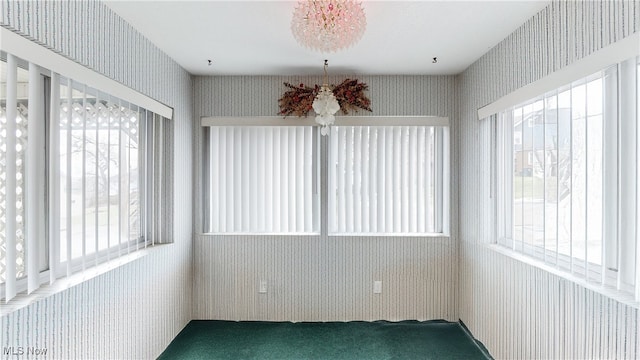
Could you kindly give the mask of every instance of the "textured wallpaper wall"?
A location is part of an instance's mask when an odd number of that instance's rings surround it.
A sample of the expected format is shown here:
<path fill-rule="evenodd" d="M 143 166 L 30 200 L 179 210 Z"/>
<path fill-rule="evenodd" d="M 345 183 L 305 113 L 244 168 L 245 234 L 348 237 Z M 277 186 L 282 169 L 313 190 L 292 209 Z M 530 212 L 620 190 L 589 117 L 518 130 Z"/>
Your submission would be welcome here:
<path fill-rule="evenodd" d="M 489 198 L 486 170 L 490 167 L 485 155 L 489 140 L 485 122 L 478 121 L 477 109 L 514 90 L 565 66 L 603 47 L 640 30 L 640 2 L 633 0 L 602 1 L 555 1 L 513 33 L 459 76 L 458 88 L 461 105 L 461 119 L 459 136 L 460 166 L 459 234 L 461 243 L 460 256 L 459 309 L 460 317 L 496 358 L 637 358 L 640 354 L 639 311 L 559 277 L 496 252 L 486 247 L 490 231 L 485 225 L 487 219 L 484 210 Z"/>
<path fill-rule="evenodd" d="M 163 202 L 163 240 L 174 242 L 154 249 L 149 255 L 3 317 L 0 323 L 0 346 L 29 347 L 48 349 L 48 356 L 55 358 L 155 358 L 191 318 L 192 184 L 192 162 L 172 160 L 192 157 L 192 87 L 190 75 L 107 7 L 98 1 L 1 1 L 0 24 L 40 43 L 82 64 L 154 98 L 174 108 L 174 119 L 167 124 L 163 152 L 167 168 L 163 181 L 168 190 Z"/>
<path fill-rule="evenodd" d="M 195 244 L 194 295 L 193 302 L 194 318 L 201 319 L 316 321 L 430 319 L 457 320 L 457 245 L 455 233 L 457 195 L 453 189 L 451 196 L 452 210 L 452 236 L 439 238 L 290 236 L 223 236 L 197 235 Z M 282 82 L 322 84 L 321 76 L 264 77 L 198 77 L 194 78 L 195 114 L 194 135 L 196 143 L 196 185 L 201 177 L 202 130 L 199 126 L 200 116 L 257 116 L 276 115 L 278 110 L 277 100 L 285 90 Z M 454 77 L 357 76 L 371 87 L 369 93 L 374 111 L 371 115 L 434 115 L 450 117 L 454 135 L 457 122 L 457 105 Z M 196 232 L 202 233 L 201 204 L 196 201 Z M 383 294 L 373 295 L 373 280 L 383 280 Z M 258 294 L 259 280 L 267 280 L 269 289 L 266 294 Z M 330 83 L 338 83 L 347 76 L 331 76 Z M 456 144 L 452 143 L 452 165 L 457 157 Z M 450 179 L 454 190 L 457 179 L 455 169 Z M 196 199 L 200 199 L 201 188 L 196 186 Z M 326 222 L 322 221 L 322 233 L 326 235 Z M 322 213 L 326 215 L 326 204 L 322 204 Z M 321 190 L 326 194 L 326 181 Z M 326 157 L 326 145 L 321 154 Z"/>
<path fill-rule="evenodd" d="M 166 134 L 169 145 L 164 148 L 169 164 L 168 184 L 172 192 L 167 200 L 167 237 L 176 241 L 136 261 L 0 319 L 0 345 L 50 348 L 52 358 L 149 358 L 157 355 L 189 319 L 284 320 L 462 319 L 496 358 L 632 358 L 640 356 L 639 311 L 558 277 L 488 249 L 483 214 L 487 187 L 482 175 L 488 164 L 482 155 L 488 138 L 476 115 L 477 108 L 640 29 L 640 5 L 637 0 L 554 2 L 457 77 L 358 76 L 369 85 L 375 115 L 448 115 L 452 122 L 452 238 L 218 236 L 196 235 L 192 249 L 192 213 L 197 235 L 201 232 L 201 204 L 196 200 L 192 211 L 192 188 L 196 199 L 201 199 L 202 159 L 202 130 L 199 125 L 200 116 L 240 116 L 275 115 L 283 81 L 321 83 L 321 77 L 197 77 L 191 80 L 188 74 L 104 5 L 94 1 L 70 2 L 1 1 L 0 25 L 13 29 L 79 62 L 174 107 L 175 118 Z M 383 295 L 372 295 L 372 280 L 383 280 Z M 257 294 L 258 280 L 268 280 L 269 293 Z M 333 84 L 345 77 L 332 76 Z"/>

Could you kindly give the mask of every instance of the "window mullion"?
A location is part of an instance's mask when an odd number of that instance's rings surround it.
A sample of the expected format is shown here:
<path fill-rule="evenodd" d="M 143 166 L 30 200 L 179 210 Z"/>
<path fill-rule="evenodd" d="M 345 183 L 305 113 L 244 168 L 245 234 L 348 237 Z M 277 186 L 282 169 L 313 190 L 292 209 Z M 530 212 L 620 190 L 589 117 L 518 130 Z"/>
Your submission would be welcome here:
<path fill-rule="evenodd" d="M 498 161 L 496 149 L 497 151 L 497 115 L 492 115 L 489 119 L 489 144 L 488 159 L 490 171 L 489 172 L 489 215 L 489 236 L 488 243 L 495 243 L 497 238 L 497 218 L 498 220 L 497 212 L 498 204 L 496 200 L 497 181 L 497 167 Z"/>
<path fill-rule="evenodd" d="M 618 88 L 618 74 L 617 67 L 615 66 L 604 71 L 604 90 L 603 113 L 606 124 L 604 128 L 604 173 L 608 175 L 604 177 L 603 186 L 604 196 L 603 253 L 603 267 L 602 282 L 606 283 L 606 272 L 611 271 L 618 273 L 618 208 L 619 192 L 618 187 L 620 174 L 618 165 L 620 126 L 620 118 L 618 115 L 618 102 L 617 98 Z"/>
<path fill-rule="evenodd" d="M 107 260 L 110 260 L 112 243 L 111 242 L 112 235 L 111 230 L 111 224 L 112 218 L 110 202 L 111 182 L 111 169 L 112 153 L 111 151 L 112 139 L 111 135 L 113 123 L 112 118 L 108 117 L 102 121 L 106 121 L 107 141 L 106 157 L 107 171 L 106 183 L 107 203 L 107 232 L 106 236 L 107 244 Z M 96 100 L 94 105 L 95 109 L 95 113 L 96 123 L 99 124 L 101 119 L 100 108 L 100 100 L 99 96 L 96 96 Z M 115 237 L 119 237 L 120 232 L 118 230 L 118 235 Z M 118 222 L 121 215 L 119 213 Z M 119 170 L 118 175 L 122 174 Z M 96 246 L 96 255 L 98 250 Z"/>
<path fill-rule="evenodd" d="M 125 181 L 125 175 L 127 171 L 127 168 L 125 160 L 125 152 L 126 154 L 123 132 L 125 130 L 124 125 L 127 120 L 123 113 L 124 110 L 120 101 L 118 101 L 117 110 L 112 118 L 108 118 L 108 122 L 116 125 L 117 133 L 117 138 L 113 140 L 117 141 L 117 154 L 113 154 L 117 157 L 118 177 L 116 184 L 117 184 L 117 198 L 119 210 L 117 221 L 117 231 L 116 242 L 118 246 L 118 257 L 122 256 L 122 248 L 121 244 L 128 241 L 128 236 L 123 239 L 123 227 L 125 227 L 125 222 L 128 221 L 128 216 L 125 217 L 124 211 L 126 202 L 124 189 Z M 130 247 L 127 247 L 127 254 L 129 251 Z M 111 144 L 109 140 L 109 148 Z"/>
<path fill-rule="evenodd" d="M 540 161 L 540 156 L 535 156 L 535 161 L 539 163 L 542 162 L 542 175 L 543 175 L 542 198 L 543 199 L 541 216 L 542 222 L 541 229 L 542 227 L 542 248 L 543 252 L 542 256 L 543 262 L 548 263 L 546 250 L 547 246 L 546 240 L 547 238 L 546 229 L 546 219 L 547 213 L 546 209 L 547 205 L 547 173 L 548 171 L 546 159 L 547 146 L 546 137 L 546 127 L 547 117 L 546 113 L 547 109 L 547 98 L 546 96 L 542 98 L 542 126 L 543 140 L 541 152 L 542 154 L 542 161 Z M 535 152 L 534 150 L 534 155 L 538 155 Z"/>
<path fill-rule="evenodd" d="M 100 159 L 100 141 L 101 135 L 100 128 L 101 124 L 99 123 L 97 113 L 93 112 L 89 112 L 90 105 L 87 99 L 87 88 L 85 85 L 85 95 L 84 104 L 85 122 L 90 121 L 95 127 L 95 135 L 94 174 L 94 215 L 94 223 L 93 227 L 94 235 L 93 249 L 94 255 L 94 266 L 98 266 L 99 237 L 104 234 L 100 234 L 100 223 L 99 214 L 100 198 L 99 175 L 100 171 L 99 167 Z"/>
<path fill-rule="evenodd" d="M 156 225 L 157 231 L 156 230 L 157 240 L 155 236 L 152 243 L 154 246 L 156 242 L 161 242 L 164 240 L 162 236 L 163 222 L 162 223 L 163 215 L 163 209 L 164 183 L 163 177 L 164 171 L 164 158 L 165 156 L 163 147 L 164 145 L 164 132 L 163 119 L 160 115 L 153 114 L 154 121 L 157 121 L 158 133 L 158 167 L 157 172 L 152 178 L 158 182 L 157 195 L 153 197 L 157 202 L 157 211 L 156 216 L 153 220 Z"/>
<path fill-rule="evenodd" d="M 573 235 L 573 225 L 574 214 L 573 203 L 574 177 L 574 163 L 573 159 L 574 149 L 573 145 L 574 127 L 574 122 L 573 118 L 574 114 L 573 103 L 574 88 L 572 85 L 571 89 L 569 102 L 570 106 L 569 127 L 569 159 L 570 177 L 569 181 L 570 185 L 570 192 L 571 196 L 569 206 L 569 217 L 570 221 L 568 238 L 569 246 L 569 255 L 570 261 L 569 270 L 572 275 L 575 271 L 574 266 L 574 255 L 573 250 L 574 246 Z"/>
<path fill-rule="evenodd" d="M 72 233 L 72 211 L 71 207 L 72 201 L 72 142 L 73 118 L 72 79 L 67 79 L 67 92 L 66 96 L 68 109 L 67 108 L 66 137 L 66 160 L 67 158 L 66 168 L 66 210 L 66 275 L 70 276 L 72 272 L 72 242 L 73 238 Z"/>
<path fill-rule="evenodd" d="M 58 275 L 58 268 L 60 256 L 60 215 L 60 180 L 60 133 L 61 129 L 60 124 L 60 92 L 59 75 L 52 72 L 50 82 L 50 89 L 48 125 L 48 179 L 48 234 L 50 282 L 52 284 L 56 279 Z"/>
<path fill-rule="evenodd" d="M 148 210 L 147 206 L 148 188 L 148 180 L 147 143 L 147 121 L 148 111 L 142 110 L 139 116 L 139 149 L 138 153 L 139 169 L 140 173 L 139 178 L 139 182 L 140 190 L 139 188 L 140 220 L 140 236 L 143 242 L 143 247 L 146 247 L 148 241 L 147 234 L 147 216 Z"/>
<path fill-rule="evenodd" d="M 153 245 L 155 242 L 155 220 L 157 209 L 154 202 L 156 198 L 156 181 L 154 181 L 156 174 L 156 158 L 158 157 L 157 148 L 156 133 L 155 114 L 151 114 L 150 119 L 147 115 L 148 134 L 147 138 L 148 138 L 147 146 L 149 163 L 147 167 L 148 175 L 147 201 L 148 205 L 147 223 L 148 233 L 148 238 L 146 243 Z"/>

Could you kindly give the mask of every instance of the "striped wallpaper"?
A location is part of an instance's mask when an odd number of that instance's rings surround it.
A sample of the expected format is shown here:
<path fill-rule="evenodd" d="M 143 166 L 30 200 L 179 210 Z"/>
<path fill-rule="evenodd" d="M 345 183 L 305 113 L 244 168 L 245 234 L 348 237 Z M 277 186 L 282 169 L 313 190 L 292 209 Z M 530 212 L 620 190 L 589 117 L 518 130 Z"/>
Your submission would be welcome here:
<path fill-rule="evenodd" d="M 100 1 L 19 1 L 7 0 L 0 3 L 0 25 L 13 30 L 72 59 L 166 104 L 174 108 L 174 120 L 167 122 L 163 154 L 167 168 L 162 181 L 168 190 L 163 199 L 163 241 L 174 243 L 156 247 L 146 256 L 3 317 L 0 321 L 0 347 L 30 347 L 48 350 L 48 357 L 56 358 L 155 358 L 191 318 L 192 194 L 192 162 L 172 160 L 192 157 L 192 87 L 190 75 Z"/>
<path fill-rule="evenodd" d="M 486 205 L 489 199 L 488 164 L 487 151 L 489 140 L 486 123 L 478 121 L 477 109 L 520 87 L 532 82 L 605 46 L 640 30 L 640 2 L 636 0 L 596 1 L 554 1 L 476 62 L 458 78 L 458 94 L 461 104 L 459 142 L 460 178 L 459 227 L 460 247 L 459 270 L 459 317 L 496 358 L 625 358 L 630 359 L 640 357 L 640 313 L 638 309 L 624 305 L 565 279 L 492 250 L 485 245 L 492 240 Z"/>
<path fill-rule="evenodd" d="M 318 321 L 432 319 L 457 320 L 457 245 L 453 220 L 451 237 L 326 237 L 326 203 L 323 203 L 322 236 L 252 236 L 196 235 L 194 254 L 193 313 L 195 319 Z M 321 76 L 265 77 L 195 77 L 193 91 L 195 99 L 196 181 L 201 178 L 202 129 L 197 126 L 200 116 L 257 116 L 278 114 L 277 100 L 285 90 L 283 82 L 314 84 L 321 83 Z M 450 117 L 454 134 L 456 130 L 457 107 L 455 77 L 401 76 L 357 76 L 370 86 L 369 95 L 372 101 L 373 115 L 434 115 Z M 201 203 L 196 200 L 196 233 L 202 233 Z M 383 280 L 383 294 L 373 294 L 373 280 Z M 266 294 L 258 294 L 259 280 L 267 280 L 268 290 Z M 457 196 L 452 190 L 452 218 L 455 219 Z M 456 145 L 452 140 L 452 163 L 457 158 Z M 347 76 L 331 76 L 330 83 L 337 83 Z M 327 145 L 324 137 L 321 155 L 326 158 Z M 201 199 L 201 188 L 197 185 L 195 199 Z M 322 192 L 327 192 L 326 178 L 322 180 Z M 452 184 L 456 182 L 456 170 L 452 168 Z"/>
<path fill-rule="evenodd" d="M 168 164 L 165 237 L 175 243 L 156 248 L 147 256 L 3 317 L 0 323 L 0 346 L 30 346 L 50 349 L 54 358 L 155 358 L 189 319 L 326 321 L 341 320 L 462 319 L 476 337 L 480 339 L 496 358 L 632 358 L 640 356 L 639 311 L 537 268 L 489 249 L 485 244 L 491 240 L 485 214 L 488 184 L 485 174 L 487 135 L 476 115 L 477 108 L 640 29 L 640 4 L 637 0 L 555 1 L 458 76 L 357 76 L 369 85 L 375 115 L 437 115 L 450 117 L 452 125 L 451 238 L 425 238 L 294 236 L 220 236 L 200 235 L 202 228 L 202 130 L 199 125 L 200 116 L 251 116 L 276 114 L 283 81 L 310 84 L 321 83 L 320 70 L 318 76 L 262 77 L 191 77 L 183 70 L 101 2 L 31 2 L 1 1 L 0 25 L 13 29 L 75 60 L 175 108 L 175 119 L 169 124 L 164 151 Z M 383 294 L 372 294 L 373 280 L 383 280 Z M 268 293 L 258 294 L 258 281 L 267 280 Z M 333 75 L 333 84 L 345 78 Z M 195 161 L 172 161 L 187 158 Z"/>

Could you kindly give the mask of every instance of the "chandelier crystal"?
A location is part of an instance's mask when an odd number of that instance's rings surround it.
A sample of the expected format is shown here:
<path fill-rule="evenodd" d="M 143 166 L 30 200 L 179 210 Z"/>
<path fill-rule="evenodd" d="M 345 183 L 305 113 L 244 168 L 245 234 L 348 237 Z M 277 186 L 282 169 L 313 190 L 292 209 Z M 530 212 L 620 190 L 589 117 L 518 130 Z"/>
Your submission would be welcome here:
<path fill-rule="evenodd" d="M 362 36 L 366 27 L 366 18 L 361 3 L 353 0 L 303 0 L 298 2 L 293 14 L 292 25 L 292 31 L 295 38 L 301 45 L 324 53 L 333 52 L 346 48 L 356 43 Z"/>
<path fill-rule="evenodd" d="M 313 108 L 316 113 L 315 121 L 322 126 L 321 131 L 321 135 L 328 135 L 329 126 L 335 122 L 335 114 L 340 108 L 339 104 L 332 91 L 326 84 L 323 84 L 312 105 Z"/>
<path fill-rule="evenodd" d="M 335 122 L 335 113 L 340 110 L 340 105 L 328 84 L 328 78 L 327 73 L 328 61 L 325 59 L 324 68 L 324 82 L 314 100 L 312 106 L 316 114 L 315 121 L 322 126 L 321 133 L 324 136 L 328 135 L 329 130 L 329 126 Z"/>

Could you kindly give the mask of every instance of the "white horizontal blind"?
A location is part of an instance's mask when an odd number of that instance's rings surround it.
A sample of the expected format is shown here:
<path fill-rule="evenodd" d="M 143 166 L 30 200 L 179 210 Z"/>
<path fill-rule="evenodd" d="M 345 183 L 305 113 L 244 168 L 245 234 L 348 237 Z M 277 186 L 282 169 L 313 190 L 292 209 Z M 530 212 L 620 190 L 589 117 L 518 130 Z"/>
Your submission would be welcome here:
<path fill-rule="evenodd" d="M 319 209 L 317 180 L 318 176 L 317 130 L 310 126 L 274 126 L 258 127 L 211 126 L 209 130 L 209 222 L 208 231 L 214 233 L 317 233 L 319 229 Z"/>
<path fill-rule="evenodd" d="M 328 196 L 329 234 L 381 234 L 390 235 L 438 233 L 442 231 L 442 220 L 443 162 L 442 150 L 444 133 L 442 127 L 428 126 L 334 126 L 331 130 L 328 167 L 329 187 Z"/>

